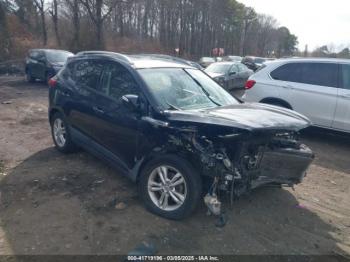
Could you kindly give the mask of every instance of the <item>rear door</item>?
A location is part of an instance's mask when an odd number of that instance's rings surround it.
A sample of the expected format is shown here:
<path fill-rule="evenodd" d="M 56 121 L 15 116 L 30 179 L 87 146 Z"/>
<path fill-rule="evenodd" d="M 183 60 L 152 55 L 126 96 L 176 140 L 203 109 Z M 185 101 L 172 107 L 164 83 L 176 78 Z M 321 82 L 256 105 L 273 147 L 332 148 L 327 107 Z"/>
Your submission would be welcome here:
<path fill-rule="evenodd" d="M 246 82 L 252 73 L 245 65 L 241 64 L 237 64 L 239 70 L 239 74 L 238 79 L 237 88 L 244 88 Z"/>
<path fill-rule="evenodd" d="M 338 82 L 340 82 L 338 90 L 338 99 L 336 111 L 332 128 L 343 130 L 349 132 L 350 132 L 350 64 L 341 64 L 340 67 L 340 78 L 339 76 L 340 81 Z"/>
<path fill-rule="evenodd" d="M 43 51 L 39 50 L 33 50 L 30 54 L 30 70 L 31 74 L 33 77 L 42 79 L 42 75 L 41 71 L 42 71 L 43 64 L 42 60 L 45 58 L 44 53 Z"/>
<path fill-rule="evenodd" d="M 333 121 L 336 107 L 337 99 L 338 71 L 338 65 L 333 63 L 307 62 L 294 64 L 296 74 L 297 74 L 293 81 L 286 81 L 283 86 L 289 93 L 288 101 L 294 110 L 305 115 L 311 120 L 314 125 L 331 128 Z"/>
<path fill-rule="evenodd" d="M 71 126 L 90 139 L 96 140 L 96 128 L 98 128 L 98 118 L 97 93 L 104 64 L 103 61 L 96 59 L 84 59 L 79 61 L 75 62 L 74 75 L 74 90 L 70 93 L 74 96 L 71 100 L 69 107 L 68 105 L 69 111 L 68 118 Z"/>
<path fill-rule="evenodd" d="M 230 69 L 228 73 L 228 90 L 230 90 L 238 87 L 239 85 L 239 69 L 237 65 L 235 64 L 233 64 Z"/>

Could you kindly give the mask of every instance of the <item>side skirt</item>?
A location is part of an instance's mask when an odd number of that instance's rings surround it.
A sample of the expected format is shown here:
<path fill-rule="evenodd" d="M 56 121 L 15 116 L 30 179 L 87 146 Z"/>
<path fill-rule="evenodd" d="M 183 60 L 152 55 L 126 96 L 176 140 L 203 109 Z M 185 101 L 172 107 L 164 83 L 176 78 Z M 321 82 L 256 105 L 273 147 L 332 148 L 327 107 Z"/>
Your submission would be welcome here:
<path fill-rule="evenodd" d="M 72 127 L 70 127 L 70 133 L 73 140 L 76 144 L 93 155 L 106 162 L 126 176 L 133 180 L 133 172 L 127 167 L 125 163 L 114 154 L 85 135 L 83 133 Z"/>

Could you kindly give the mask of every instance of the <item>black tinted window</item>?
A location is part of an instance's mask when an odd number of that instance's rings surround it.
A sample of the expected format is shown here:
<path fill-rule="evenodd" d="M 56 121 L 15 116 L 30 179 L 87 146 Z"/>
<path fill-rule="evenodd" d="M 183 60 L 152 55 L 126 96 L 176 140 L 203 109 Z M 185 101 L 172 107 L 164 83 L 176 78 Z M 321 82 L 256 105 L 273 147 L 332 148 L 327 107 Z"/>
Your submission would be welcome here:
<path fill-rule="evenodd" d="M 314 85 L 333 87 L 337 87 L 338 77 L 338 66 L 337 64 L 325 63 L 303 63 L 302 66 L 302 83 L 304 83 Z"/>
<path fill-rule="evenodd" d="M 342 88 L 347 89 L 349 89 L 350 91 L 350 66 L 349 64 L 347 65 L 342 65 Z"/>
<path fill-rule="evenodd" d="M 289 63 L 291 64 L 287 64 L 283 65 L 271 72 L 271 74 L 270 74 L 273 79 L 278 80 L 293 82 L 300 82 L 301 78 L 301 64 L 297 63 Z"/>
<path fill-rule="evenodd" d="M 139 95 L 138 87 L 132 75 L 122 66 L 115 63 L 113 64 L 107 65 L 102 78 L 101 91 L 108 96 L 114 99 L 119 100 L 123 95 L 132 94 Z"/>
<path fill-rule="evenodd" d="M 93 60 L 84 60 L 76 63 L 75 72 L 75 80 L 77 84 L 81 87 L 86 87 L 94 89 L 98 88 L 99 81 L 103 68 L 103 64 L 101 61 Z"/>

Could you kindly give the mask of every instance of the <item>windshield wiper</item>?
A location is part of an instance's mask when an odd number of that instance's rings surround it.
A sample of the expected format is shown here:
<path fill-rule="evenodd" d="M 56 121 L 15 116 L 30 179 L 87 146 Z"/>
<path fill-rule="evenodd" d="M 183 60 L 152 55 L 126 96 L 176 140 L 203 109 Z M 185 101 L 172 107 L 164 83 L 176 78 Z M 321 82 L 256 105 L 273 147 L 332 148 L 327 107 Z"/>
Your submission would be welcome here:
<path fill-rule="evenodd" d="M 169 106 L 168 110 L 174 110 L 181 111 L 181 109 L 173 105 L 167 101 L 165 101 L 168 106 Z"/>
<path fill-rule="evenodd" d="M 195 82 L 201 89 L 205 95 L 209 98 L 210 101 L 214 103 L 214 104 L 218 106 L 222 106 L 221 104 L 214 100 L 210 94 L 209 94 L 207 90 L 205 90 L 205 89 L 198 80 L 197 80 L 190 74 L 185 70 L 184 70 Z"/>

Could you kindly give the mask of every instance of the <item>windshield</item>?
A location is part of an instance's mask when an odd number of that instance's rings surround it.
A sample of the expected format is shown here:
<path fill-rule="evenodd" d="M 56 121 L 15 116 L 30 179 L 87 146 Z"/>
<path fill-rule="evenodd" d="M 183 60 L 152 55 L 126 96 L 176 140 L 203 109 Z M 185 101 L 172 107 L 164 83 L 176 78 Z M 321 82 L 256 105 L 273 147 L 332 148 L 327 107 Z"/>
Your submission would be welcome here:
<path fill-rule="evenodd" d="M 46 54 L 48 61 L 52 63 L 62 63 L 66 62 L 67 58 L 71 56 L 73 56 L 73 54 L 69 52 L 61 51 L 47 51 Z"/>
<path fill-rule="evenodd" d="M 226 74 L 229 70 L 232 65 L 231 64 L 221 63 L 217 63 L 209 66 L 205 69 L 205 72 L 210 73 L 215 73 Z"/>
<path fill-rule="evenodd" d="M 171 110 L 179 110 L 202 109 L 235 104 L 239 104 L 239 102 L 228 93 L 202 71 L 195 69 L 169 68 L 160 68 L 158 69 L 140 69 L 139 72 L 141 76 L 148 86 L 153 96 L 161 108 Z"/>

